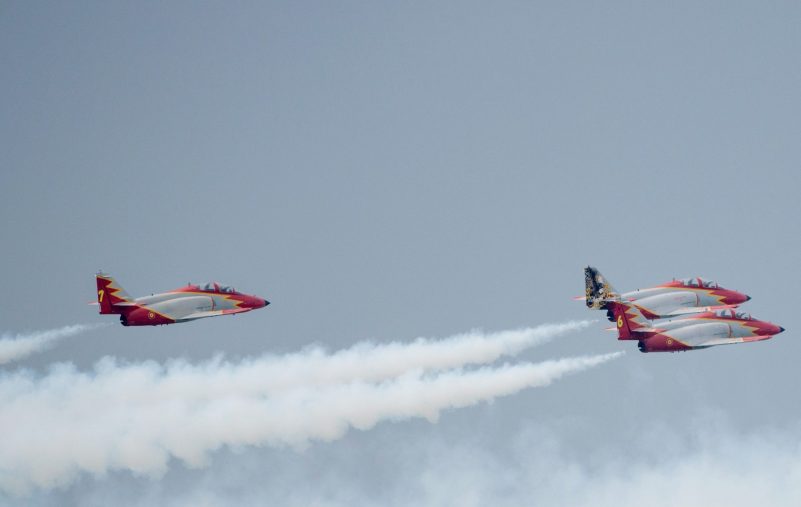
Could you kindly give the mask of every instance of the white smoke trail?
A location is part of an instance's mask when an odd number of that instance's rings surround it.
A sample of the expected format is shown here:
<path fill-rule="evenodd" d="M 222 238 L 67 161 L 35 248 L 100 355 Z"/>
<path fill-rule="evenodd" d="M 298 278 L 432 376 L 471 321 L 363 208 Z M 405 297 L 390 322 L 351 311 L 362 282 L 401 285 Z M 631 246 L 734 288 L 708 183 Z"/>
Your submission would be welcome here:
<path fill-rule="evenodd" d="M 319 386 L 360 380 L 375 382 L 393 378 L 411 370 L 434 371 L 466 366 L 491 363 L 504 356 L 513 356 L 528 348 L 542 344 L 560 335 L 587 327 L 595 321 L 583 320 L 489 333 L 473 331 L 438 340 L 419 338 L 412 342 L 394 342 L 383 344 L 363 342 L 331 354 L 321 347 L 311 347 L 297 353 L 280 356 L 266 356 L 245 360 L 235 365 L 223 362 L 220 356 L 206 365 L 216 373 L 212 377 L 207 371 L 182 362 L 170 365 L 175 370 L 188 366 L 181 376 L 182 385 L 176 387 L 184 390 L 184 395 L 205 397 L 226 395 L 227 391 L 273 394 L 298 386 Z M 220 377 L 225 377 L 225 382 L 218 382 Z"/>
<path fill-rule="evenodd" d="M 299 386 L 273 394 L 252 389 L 238 389 L 239 381 L 203 395 L 193 385 L 199 374 L 208 377 L 211 384 L 230 384 L 237 376 L 237 366 L 213 361 L 195 366 L 177 360 L 164 367 L 153 362 L 120 366 L 111 357 L 98 362 L 93 373 L 78 372 L 72 364 L 56 365 L 46 377 L 36 379 L 30 371 L 15 371 L 0 380 L 0 490 L 21 494 L 34 487 L 48 488 L 69 483 L 81 472 L 101 475 L 116 468 L 154 476 L 163 474 L 172 456 L 191 466 L 204 466 L 208 453 L 223 446 L 258 445 L 284 445 L 301 446 L 312 440 L 332 440 L 342 437 L 350 427 L 366 430 L 381 421 L 423 417 L 434 422 L 442 410 L 467 406 L 514 393 L 528 387 L 545 386 L 564 375 L 585 369 L 620 356 L 616 353 L 467 371 L 459 369 L 431 375 L 418 370 L 378 383 L 359 381 L 325 385 Z"/>
<path fill-rule="evenodd" d="M 79 324 L 64 326 L 60 328 L 15 335 L 3 334 L 0 338 L 0 364 L 5 364 L 14 361 L 22 359 L 33 354 L 47 349 L 51 347 L 59 340 L 91 330 L 106 326 L 108 324 Z"/>

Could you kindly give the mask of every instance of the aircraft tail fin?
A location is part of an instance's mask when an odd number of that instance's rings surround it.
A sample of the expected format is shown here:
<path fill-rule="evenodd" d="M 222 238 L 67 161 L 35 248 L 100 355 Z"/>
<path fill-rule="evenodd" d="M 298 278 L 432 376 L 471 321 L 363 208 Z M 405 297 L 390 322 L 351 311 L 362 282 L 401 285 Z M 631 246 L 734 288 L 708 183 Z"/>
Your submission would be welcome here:
<path fill-rule="evenodd" d="M 585 286 L 586 304 L 588 308 L 595 309 L 602 309 L 607 308 L 609 302 L 619 300 L 619 295 L 604 276 L 595 267 L 587 266 L 585 269 Z"/>
<path fill-rule="evenodd" d="M 642 333 L 652 331 L 650 323 L 637 306 L 630 303 L 612 301 L 608 303 L 609 309 L 613 314 L 618 332 L 618 339 L 623 340 L 640 339 L 633 333 Z"/>
<path fill-rule="evenodd" d="M 109 275 L 98 271 L 96 276 L 97 290 L 97 301 L 100 307 L 100 314 L 119 314 L 123 313 L 122 307 L 130 306 L 133 302 L 133 298 Z"/>

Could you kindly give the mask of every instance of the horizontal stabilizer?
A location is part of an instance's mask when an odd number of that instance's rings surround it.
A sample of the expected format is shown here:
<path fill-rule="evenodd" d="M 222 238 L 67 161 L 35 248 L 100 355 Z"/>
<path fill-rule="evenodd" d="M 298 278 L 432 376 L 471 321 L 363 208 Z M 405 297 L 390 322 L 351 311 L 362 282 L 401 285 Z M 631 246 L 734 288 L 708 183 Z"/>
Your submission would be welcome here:
<path fill-rule="evenodd" d="M 111 303 L 112 306 L 118 307 L 135 306 L 139 306 L 137 303 L 124 301 L 125 302 L 121 302 Z M 96 301 L 92 301 L 94 302 L 89 302 L 86 304 L 92 306 L 96 306 L 100 305 L 100 303 Z"/>

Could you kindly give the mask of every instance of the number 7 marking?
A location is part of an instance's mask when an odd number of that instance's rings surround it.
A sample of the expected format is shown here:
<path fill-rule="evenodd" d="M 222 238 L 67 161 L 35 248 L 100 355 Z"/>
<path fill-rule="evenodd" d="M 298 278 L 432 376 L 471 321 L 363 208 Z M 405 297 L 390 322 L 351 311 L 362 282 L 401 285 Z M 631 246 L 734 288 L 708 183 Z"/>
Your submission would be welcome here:
<path fill-rule="evenodd" d="M 101 290 L 98 290 L 98 300 L 101 304 L 102 303 L 104 294 L 104 290 L 103 289 L 99 289 Z"/>

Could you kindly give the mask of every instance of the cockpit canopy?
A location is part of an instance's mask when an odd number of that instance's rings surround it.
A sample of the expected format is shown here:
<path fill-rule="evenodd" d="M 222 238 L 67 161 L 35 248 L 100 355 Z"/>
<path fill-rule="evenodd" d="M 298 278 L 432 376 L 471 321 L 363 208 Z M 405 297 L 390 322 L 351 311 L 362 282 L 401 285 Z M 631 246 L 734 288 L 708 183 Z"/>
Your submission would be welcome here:
<path fill-rule="evenodd" d="M 720 287 L 716 282 L 708 280 L 701 278 L 687 278 L 679 280 L 684 286 L 691 287 L 700 287 L 705 288 L 716 289 Z"/>
<path fill-rule="evenodd" d="M 237 292 L 233 287 L 221 285 L 215 282 L 209 282 L 199 288 L 203 291 L 212 292 L 218 292 L 225 293 L 236 294 Z"/>
<path fill-rule="evenodd" d="M 745 312 L 737 311 L 730 309 L 721 309 L 714 312 L 716 316 L 723 318 L 731 319 L 748 320 L 753 320 L 750 314 Z"/>

